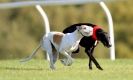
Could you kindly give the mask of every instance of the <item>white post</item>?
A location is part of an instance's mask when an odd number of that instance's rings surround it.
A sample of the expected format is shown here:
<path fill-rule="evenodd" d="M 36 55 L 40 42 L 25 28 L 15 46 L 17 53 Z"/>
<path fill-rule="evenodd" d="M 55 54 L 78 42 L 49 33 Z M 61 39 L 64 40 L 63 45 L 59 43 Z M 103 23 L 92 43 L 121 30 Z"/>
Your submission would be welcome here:
<path fill-rule="evenodd" d="M 114 31 L 113 26 L 113 22 L 111 14 L 109 10 L 105 4 L 104 2 L 100 2 L 100 5 L 105 12 L 108 20 L 108 22 L 109 26 L 108 24 L 109 28 L 110 38 L 112 46 L 110 49 L 110 56 L 111 60 L 115 60 L 115 51 L 114 38 L 114 33 L 113 29 Z"/>
<path fill-rule="evenodd" d="M 50 27 L 48 18 L 42 7 L 40 5 L 36 5 L 36 9 L 38 10 L 42 17 L 45 25 L 44 24 L 45 32 L 46 33 L 50 32 Z M 47 52 L 47 60 L 50 61 L 48 54 Z"/>

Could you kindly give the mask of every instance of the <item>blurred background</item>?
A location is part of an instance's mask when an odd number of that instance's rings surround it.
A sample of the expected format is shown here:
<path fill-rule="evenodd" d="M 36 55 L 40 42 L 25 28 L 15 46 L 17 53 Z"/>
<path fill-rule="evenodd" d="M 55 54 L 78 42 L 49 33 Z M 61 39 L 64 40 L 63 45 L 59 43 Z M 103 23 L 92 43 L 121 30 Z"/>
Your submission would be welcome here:
<path fill-rule="evenodd" d="M 8 9 L 0 9 L 0 59 L 16 59 L 24 57 L 32 53 L 32 51 L 36 48 L 45 32 L 44 28 L 44 24 L 42 18 L 36 8 L 32 6 L 33 7 L 27 7 Z M 51 31 L 61 31 L 72 24 L 84 22 L 93 23 L 102 26 L 104 30 L 108 32 L 108 25 L 104 11 L 103 11 L 98 3 L 86 3 L 88 4 L 80 5 L 75 5 L 55 6 L 43 6 L 43 8 L 47 14 L 50 22 L 50 25 Z M 114 23 L 115 47 L 116 51 L 116 58 L 133 58 L 133 30 L 133 10 L 132 6 L 133 0 L 126 0 L 124 1 L 118 1 L 106 2 L 107 5 L 112 15 Z M 101 43 L 95 48 L 94 55 L 98 58 L 109 58 L 110 56 L 109 49 L 105 48 Z M 73 57 L 78 58 L 87 58 L 87 56 L 84 51 L 84 47 L 83 49 L 82 47 L 80 53 L 73 55 Z M 38 54 L 34 57 L 39 59 L 44 58 L 42 55 L 46 53 L 41 50 L 39 50 Z M 12 2 L 16 0 L 0 0 L 0 3 L 5 2 Z"/>

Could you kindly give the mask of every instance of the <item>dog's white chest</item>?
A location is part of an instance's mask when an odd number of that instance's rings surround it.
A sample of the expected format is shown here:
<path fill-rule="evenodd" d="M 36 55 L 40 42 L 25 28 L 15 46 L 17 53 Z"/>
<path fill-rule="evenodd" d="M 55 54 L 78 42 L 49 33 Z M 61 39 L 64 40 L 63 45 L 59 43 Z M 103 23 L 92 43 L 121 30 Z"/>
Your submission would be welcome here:
<path fill-rule="evenodd" d="M 80 41 L 77 41 L 71 46 L 70 51 L 73 51 L 77 49 Z"/>
<path fill-rule="evenodd" d="M 64 43 L 60 46 L 64 46 L 62 47 L 65 51 L 69 52 L 74 50 L 78 48 L 78 43 L 79 45 L 80 40 L 76 41 L 76 40 L 73 39 L 75 38 L 70 38 L 70 39 L 63 41 L 66 43 Z"/>

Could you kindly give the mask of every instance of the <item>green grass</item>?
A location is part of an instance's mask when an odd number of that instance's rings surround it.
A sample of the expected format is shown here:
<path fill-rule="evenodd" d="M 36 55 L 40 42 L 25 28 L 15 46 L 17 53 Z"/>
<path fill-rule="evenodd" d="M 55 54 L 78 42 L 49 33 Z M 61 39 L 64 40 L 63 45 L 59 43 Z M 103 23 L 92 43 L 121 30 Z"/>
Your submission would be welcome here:
<path fill-rule="evenodd" d="M 0 60 L 0 80 L 133 80 L 133 60 L 129 59 L 119 59 L 115 61 L 112 61 L 108 59 L 101 59 L 97 61 L 101 64 L 100 65 L 105 69 L 102 71 L 98 70 L 95 66 L 93 66 L 93 70 L 89 70 L 88 67 L 88 59 L 75 59 L 75 61 L 72 66 L 67 67 L 62 65 L 59 61 L 56 64 L 56 70 L 54 71 L 50 70 L 49 67 L 48 62 L 44 60 L 32 60 L 24 64 L 19 63 L 19 60 Z"/>

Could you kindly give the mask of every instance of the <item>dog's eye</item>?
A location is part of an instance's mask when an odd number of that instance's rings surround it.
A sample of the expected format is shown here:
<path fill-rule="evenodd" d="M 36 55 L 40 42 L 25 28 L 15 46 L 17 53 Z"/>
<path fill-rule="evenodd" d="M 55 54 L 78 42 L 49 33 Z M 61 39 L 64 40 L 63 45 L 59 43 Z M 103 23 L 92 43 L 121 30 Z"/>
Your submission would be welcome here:
<path fill-rule="evenodd" d="M 86 29 L 86 27 L 83 27 L 83 29 Z"/>

